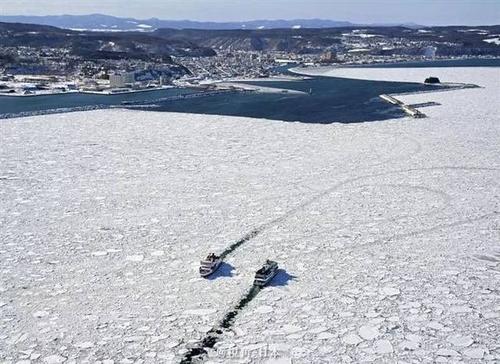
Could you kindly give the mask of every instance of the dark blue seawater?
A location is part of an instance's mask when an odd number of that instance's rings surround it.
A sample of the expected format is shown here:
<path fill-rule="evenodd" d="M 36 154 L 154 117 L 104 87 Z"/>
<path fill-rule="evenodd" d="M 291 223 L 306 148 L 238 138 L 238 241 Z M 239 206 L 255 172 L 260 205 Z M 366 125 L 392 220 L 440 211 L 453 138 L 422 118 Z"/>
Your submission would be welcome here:
<path fill-rule="evenodd" d="M 222 94 L 209 97 L 163 102 L 149 110 L 171 112 L 181 112 L 251 117 L 287 121 L 294 121 L 310 123 L 326 123 L 339 122 L 344 123 L 380 120 L 404 116 L 403 112 L 398 108 L 384 102 L 378 96 L 384 93 L 399 93 L 429 90 L 434 87 L 415 83 L 382 82 L 325 77 L 314 77 L 310 79 L 295 81 L 268 81 L 244 82 L 247 84 L 300 91 L 307 94 L 261 93 L 240 93 Z"/>
<path fill-rule="evenodd" d="M 314 77 L 310 79 L 295 81 L 269 81 L 243 82 L 252 85 L 287 89 L 305 92 L 308 95 L 278 94 L 258 94 L 260 93 L 218 95 L 208 98 L 164 102 L 149 110 L 171 112 L 184 112 L 204 114 L 239 116 L 311 123 L 331 123 L 335 122 L 346 123 L 372 121 L 390 119 L 405 116 L 404 112 L 398 107 L 383 102 L 378 96 L 384 94 L 429 91 L 443 87 L 426 85 L 419 83 L 387 82 L 326 77 Z M 370 67 L 398 68 L 403 67 L 455 67 L 500 66 L 500 59 L 466 59 L 462 60 L 445 60 L 394 64 L 370 65 Z M 287 69 L 282 69 L 283 73 L 288 73 Z"/>
<path fill-rule="evenodd" d="M 399 108 L 384 102 L 378 96 L 383 94 L 428 91 L 438 87 L 416 83 L 386 82 L 324 77 L 314 77 L 306 80 L 254 82 L 244 82 L 250 84 L 300 91 L 307 94 L 277 93 L 244 93 L 232 92 L 203 97 L 163 101 L 158 102 L 158 99 L 198 92 L 193 89 L 169 89 L 127 94 L 101 95 L 76 93 L 30 97 L 18 97 L 0 96 L 0 117 L 58 111 L 62 112 L 84 108 L 121 106 L 123 101 L 135 104 L 127 108 L 145 110 L 134 105 L 149 106 L 146 110 L 157 111 L 239 116 L 311 123 L 327 123 L 338 122 L 345 123 L 381 120 L 400 117 L 405 115 Z M 500 66 L 500 59 L 477 59 L 473 60 L 461 60 L 418 62 L 397 64 L 372 65 L 368 67 L 426 67 L 479 66 Z"/>
<path fill-rule="evenodd" d="M 104 95 L 84 93 L 70 93 L 53 95 L 33 96 L 0 96 L 0 115 L 24 113 L 34 113 L 52 110 L 81 108 L 90 107 L 104 107 L 116 105 L 120 105 L 124 102 L 143 103 L 158 99 L 197 92 L 194 89 L 187 89 L 173 88 L 171 89 L 153 90 L 149 91 L 108 95 Z"/>

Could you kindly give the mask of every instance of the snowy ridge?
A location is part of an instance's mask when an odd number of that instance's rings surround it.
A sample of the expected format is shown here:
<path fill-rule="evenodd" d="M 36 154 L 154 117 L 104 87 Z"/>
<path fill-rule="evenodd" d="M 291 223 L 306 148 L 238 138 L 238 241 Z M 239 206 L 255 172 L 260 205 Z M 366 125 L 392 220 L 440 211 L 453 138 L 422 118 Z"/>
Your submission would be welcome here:
<path fill-rule="evenodd" d="M 3 263 L 0 278 L 0 360 L 10 363 L 27 360 L 49 363 L 94 362 L 176 363 L 234 308 L 251 286 L 254 273 L 266 258 L 277 260 L 284 272 L 239 311 L 230 329 L 223 332 L 204 358 L 211 363 L 232 363 L 234 356 L 284 362 L 309 363 L 332 360 L 336 362 L 494 362 L 500 360 L 498 344 L 500 241 L 499 85 L 497 68 L 359 70 L 343 71 L 345 76 L 421 82 L 431 74 L 445 81 L 479 84 L 482 88 L 399 96 L 406 104 L 427 104 L 425 120 L 406 118 L 372 123 L 317 125 L 215 116 L 120 110 L 102 110 L 2 120 L 0 158 L 0 256 Z M 250 237 L 227 256 L 227 267 L 210 281 L 197 276 L 198 261 L 210 251 L 221 252 L 250 233 Z"/>

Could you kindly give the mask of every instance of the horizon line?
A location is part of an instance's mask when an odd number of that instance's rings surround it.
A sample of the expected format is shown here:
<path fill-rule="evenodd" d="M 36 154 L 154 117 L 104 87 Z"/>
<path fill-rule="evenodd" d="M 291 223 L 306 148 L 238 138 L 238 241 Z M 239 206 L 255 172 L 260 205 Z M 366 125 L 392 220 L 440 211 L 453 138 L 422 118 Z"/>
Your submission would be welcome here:
<path fill-rule="evenodd" d="M 243 20 L 225 20 L 221 21 L 213 20 L 204 20 L 185 18 L 181 19 L 165 18 L 152 17 L 146 18 L 139 18 L 113 15 L 109 14 L 101 13 L 71 14 L 67 13 L 63 13 L 59 14 L 32 15 L 26 14 L 0 14 L 0 18 L 5 17 L 30 17 L 34 18 L 53 17 L 75 17 L 102 16 L 120 19 L 131 19 L 144 21 L 155 20 L 177 22 L 211 23 L 216 24 L 241 23 L 249 22 L 270 21 L 327 21 L 343 23 L 348 23 L 354 26 L 392 26 L 413 25 L 421 27 L 446 27 L 461 26 L 465 27 L 484 26 L 499 26 L 500 23 L 463 24 L 442 24 L 438 25 L 434 24 L 422 24 L 412 21 L 390 22 L 379 21 L 368 23 L 356 22 L 349 20 L 340 20 L 336 19 L 315 17 L 309 18 L 258 18 Z"/>

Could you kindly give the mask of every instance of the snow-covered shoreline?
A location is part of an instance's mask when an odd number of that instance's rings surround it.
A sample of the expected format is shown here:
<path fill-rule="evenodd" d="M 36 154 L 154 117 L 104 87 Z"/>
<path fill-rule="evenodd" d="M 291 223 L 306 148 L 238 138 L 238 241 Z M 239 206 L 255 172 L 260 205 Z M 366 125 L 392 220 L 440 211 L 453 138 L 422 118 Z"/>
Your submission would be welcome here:
<path fill-rule="evenodd" d="M 300 95 L 308 94 L 301 91 L 290 89 L 272 87 L 268 87 L 260 85 L 254 85 L 238 82 L 222 82 L 217 84 L 223 87 L 233 87 L 240 90 L 251 91 L 262 93 L 282 93 Z M 263 84 L 266 81 L 262 81 Z"/>
<path fill-rule="evenodd" d="M 129 94 L 144 93 L 176 88 L 175 86 L 160 86 L 158 87 L 140 89 L 113 90 L 96 91 L 86 90 L 51 91 L 45 92 L 37 92 L 28 94 L 14 93 L 0 93 L 0 97 L 12 97 L 31 98 L 35 98 L 45 96 L 51 96 L 55 97 L 68 94 L 78 94 L 83 95 L 87 94 L 103 96 L 108 96 Z"/>
<path fill-rule="evenodd" d="M 0 362 L 93 363 L 177 363 L 241 298 L 252 284 L 253 274 L 266 258 L 277 260 L 284 271 L 273 285 L 262 290 L 237 316 L 233 325 L 209 353 L 211 363 L 239 362 L 231 354 L 271 362 L 277 357 L 286 363 L 339 362 L 495 362 L 500 360 L 499 338 L 500 196 L 500 141 L 498 68 L 439 69 L 438 77 L 445 81 L 478 83 L 483 88 L 399 96 L 405 103 L 425 105 L 426 119 L 407 118 L 356 124 L 303 124 L 220 116 L 114 110 L 104 110 L 12 119 L 1 121 L 0 176 Z M 211 251 L 219 252 L 259 227 L 259 232 L 227 258 L 228 268 L 223 276 L 208 281 L 197 277 L 198 260 Z M 358 68 L 347 76 L 421 81 L 428 69 L 400 69 L 387 75 Z"/>
<path fill-rule="evenodd" d="M 473 84 L 474 82 L 468 79 L 469 72 L 476 73 L 488 73 L 498 77 L 500 71 L 500 67 L 472 67 L 472 71 L 470 71 L 471 67 L 432 67 L 410 68 L 398 68 L 354 67 L 341 67 L 321 66 L 323 67 L 299 68 L 293 68 L 289 71 L 298 75 L 309 76 L 318 76 L 335 77 L 379 81 L 402 82 L 410 82 L 423 83 L 426 78 L 432 75 L 444 75 L 441 80 L 443 82 L 467 84 Z"/>

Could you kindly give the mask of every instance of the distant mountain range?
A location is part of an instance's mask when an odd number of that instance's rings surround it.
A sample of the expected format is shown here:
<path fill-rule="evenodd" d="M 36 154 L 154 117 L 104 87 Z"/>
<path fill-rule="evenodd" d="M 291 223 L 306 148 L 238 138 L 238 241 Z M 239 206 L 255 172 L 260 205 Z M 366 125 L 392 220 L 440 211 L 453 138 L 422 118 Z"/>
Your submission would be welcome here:
<path fill-rule="evenodd" d="M 162 28 L 181 29 L 231 30 L 240 29 L 282 29 L 305 28 L 326 28 L 349 27 L 359 26 L 361 24 L 356 24 L 345 21 L 340 21 L 317 19 L 275 20 L 258 20 L 242 22 L 202 22 L 186 20 L 163 20 L 155 18 L 140 20 L 132 18 L 122 18 L 99 14 L 93 14 L 89 15 L 69 15 L 47 16 L 6 16 L 0 15 L 0 22 L 4 22 L 47 25 L 62 28 L 82 30 L 107 31 L 140 31 L 147 32 Z M 415 28 L 420 26 L 410 23 L 408 24 L 391 24 L 391 26 L 400 25 Z M 384 26 L 379 23 L 378 26 Z"/>

